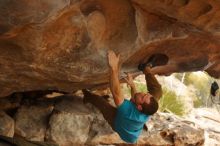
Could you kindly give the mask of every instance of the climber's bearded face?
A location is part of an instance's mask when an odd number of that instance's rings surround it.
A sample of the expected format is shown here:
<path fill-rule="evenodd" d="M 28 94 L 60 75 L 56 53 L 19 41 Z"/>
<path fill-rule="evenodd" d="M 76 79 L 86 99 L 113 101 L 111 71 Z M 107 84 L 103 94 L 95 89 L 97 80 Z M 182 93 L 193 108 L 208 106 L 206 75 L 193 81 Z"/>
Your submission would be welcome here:
<path fill-rule="evenodd" d="M 143 108 L 142 107 L 143 104 L 149 104 L 150 102 L 150 100 L 153 96 L 149 93 L 145 93 L 139 92 L 141 93 L 136 93 L 133 99 L 132 100 L 133 103 L 135 103 L 138 110 L 142 111 Z"/>

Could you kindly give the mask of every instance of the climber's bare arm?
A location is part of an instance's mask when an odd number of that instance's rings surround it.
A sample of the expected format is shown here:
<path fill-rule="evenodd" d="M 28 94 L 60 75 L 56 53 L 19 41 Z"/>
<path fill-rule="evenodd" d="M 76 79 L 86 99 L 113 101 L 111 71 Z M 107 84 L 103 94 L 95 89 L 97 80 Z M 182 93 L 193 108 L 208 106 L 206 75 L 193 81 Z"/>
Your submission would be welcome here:
<path fill-rule="evenodd" d="M 128 73 L 127 74 L 127 78 L 125 78 L 126 81 L 129 86 L 130 86 L 131 90 L 131 98 L 135 98 L 134 97 L 137 92 L 135 85 L 133 81 L 133 79 L 132 74 Z"/>
<path fill-rule="evenodd" d="M 118 106 L 122 104 L 124 100 L 120 86 L 119 75 L 119 66 L 120 68 L 119 63 L 120 55 L 117 56 L 114 52 L 110 50 L 109 52 L 108 50 L 108 60 L 110 68 L 110 89 L 112 93 L 116 106 Z"/>
<path fill-rule="evenodd" d="M 157 101 L 161 98 L 162 94 L 162 90 L 161 86 L 154 75 L 151 71 L 151 68 L 149 67 L 145 67 L 144 71 L 143 72 L 145 75 L 145 77 L 147 85 L 148 90 L 151 95 L 153 95 L 153 96 Z"/>

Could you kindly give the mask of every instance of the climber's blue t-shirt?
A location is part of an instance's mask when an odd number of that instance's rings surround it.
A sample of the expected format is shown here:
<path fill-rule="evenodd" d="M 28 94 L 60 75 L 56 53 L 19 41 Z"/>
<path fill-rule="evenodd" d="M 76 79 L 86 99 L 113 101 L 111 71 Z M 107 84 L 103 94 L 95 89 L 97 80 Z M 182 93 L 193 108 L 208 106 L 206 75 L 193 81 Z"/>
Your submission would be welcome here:
<path fill-rule="evenodd" d="M 142 131 L 144 125 L 147 120 L 148 120 L 149 116 L 145 114 L 140 112 L 136 107 L 135 104 L 130 101 L 125 99 L 123 103 L 117 108 L 117 112 L 116 117 L 114 123 L 114 129 L 120 136 L 125 142 L 131 143 L 135 143 L 137 140 Z"/>

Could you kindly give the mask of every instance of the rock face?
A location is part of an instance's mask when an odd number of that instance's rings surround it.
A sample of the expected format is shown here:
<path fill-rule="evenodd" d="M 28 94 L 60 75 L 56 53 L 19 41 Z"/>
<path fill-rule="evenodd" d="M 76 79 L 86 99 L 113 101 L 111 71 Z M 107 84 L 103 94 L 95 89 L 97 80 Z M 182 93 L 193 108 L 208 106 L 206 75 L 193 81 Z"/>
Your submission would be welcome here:
<path fill-rule="evenodd" d="M 82 100 L 78 100 L 71 98 L 67 99 L 65 99 L 56 105 L 54 114 L 51 117 L 49 123 L 50 127 L 47 132 L 47 138 L 51 141 L 56 141 L 59 145 L 64 146 L 73 145 L 77 145 L 85 143 L 88 138 L 89 133 L 91 125 L 89 124 L 93 121 L 93 117 L 89 114 L 89 109 L 84 107 Z"/>
<path fill-rule="evenodd" d="M 153 116 L 149 122 L 147 122 L 148 128 L 149 129 L 147 139 L 145 134 L 145 143 L 147 143 L 150 145 L 173 145 L 178 146 L 191 145 L 195 145 L 199 146 L 204 144 L 204 130 L 198 128 L 194 122 L 185 120 L 175 116 L 176 115 L 165 113 L 158 113 Z"/>
<path fill-rule="evenodd" d="M 43 105 L 45 106 L 39 105 L 29 105 L 31 106 L 26 105 L 25 106 L 21 106 L 17 112 L 15 118 L 15 134 L 20 135 L 23 137 L 25 137 L 30 140 L 35 141 L 44 141 L 45 134 L 47 129 L 48 118 L 51 113 L 53 109 L 53 106 L 49 105 Z"/>
<path fill-rule="evenodd" d="M 169 57 L 169 61 L 167 65 L 154 68 L 155 73 L 160 74 L 167 75 L 174 72 L 179 72 L 204 70 L 214 77 L 220 77 L 220 44 L 219 40 L 220 36 L 220 2 L 211 0 L 109 0 L 47 0 L 29 1 L 25 0 L 15 1 L 5 0 L 0 2 L 0 97 L 6 96 L 14 92 L 37 90 L 56 90 L 69 92 L 75 90 L 86 88 L 97 87 L 108 83 L 108 67 L 106 55 L 109 48 L 121 54 L 122 72 L 135 72 L 138 64 L 143 61 L 146 61 L 152 54 L 159 53 L 165 54 Z"/>
<path fill-rule="evenodd" d="M 0 135 L 8 136 L 9 137 L 13 137 L 14 135 L 14 127 L 15 123 L 14 125 L 14 120 L 4 112 L 2 111 L 0 111 L 0 126 L 1 124 L 0 131 Z"/>
<path fill-rule="evenodd" d="M 15 114 L 14 119 L 9 117 L 6 113 L 2 114 L 0 112 L 0 131 L 2 135 L 14 137 L 13 138 L 9 138 L 5 141 L 4 137 L 0 136 L 0 145 L 7 141 L 18 146 L 55 146 L 57 145 L 62 146 L 85 145 L 126 145 L 126 143 L 120 139 L 117 133 L 114 132 L 105 120 L 100 112 L 96 108 L 89 104 L 83 104 L 81 97 L 71 96 L 64 95 L 53 101 L 49 100 L 43 104 L 36 104 L 38 101 L 29 104 L 23 103 L 21 107 L 19 107 Z M 165 146 L 163 145 L 171 146 L 176 145 L 180 146 L 191 145 L 202 146 L 205 139 L 203 130 L 197 127 L 195 123 L 191 122 L 187 122 L 171 114 L 159 113 L 152 116 L 147 123 L 148 131 L 144 129 L 138 141 L 137 146 L 147 145 L 152 146 Z M 2 132 L 1 128 L 12 132 L 10 135 L 6 132 Z M 219 135 L 213 134 L 211 136 L 217 136 Z M 13 133 L 15 128 L 15 134 Z M 13 124 L 15 120 L 15 125 Z"/>

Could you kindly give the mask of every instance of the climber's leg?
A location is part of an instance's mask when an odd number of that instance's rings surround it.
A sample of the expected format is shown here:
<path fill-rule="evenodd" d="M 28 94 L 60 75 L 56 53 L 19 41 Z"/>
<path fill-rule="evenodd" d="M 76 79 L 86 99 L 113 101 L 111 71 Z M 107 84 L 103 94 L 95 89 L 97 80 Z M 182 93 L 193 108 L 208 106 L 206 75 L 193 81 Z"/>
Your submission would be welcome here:
<path fill-rule="evenodd" d="M 113 130 L 114 125 L 114 121 L 116 114 L 116 108 L 114 107 L 105 100 L 103 96 L 99 96 L 95 94 L 88 92 L 90 91 L 84 90 L 83 89 L 84 98 L 84 102 L 88 102 L 90 103 L 100 110 L 103 115 L 103 116 L 108 123 L 109 123 Z"/>

